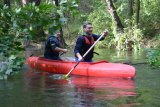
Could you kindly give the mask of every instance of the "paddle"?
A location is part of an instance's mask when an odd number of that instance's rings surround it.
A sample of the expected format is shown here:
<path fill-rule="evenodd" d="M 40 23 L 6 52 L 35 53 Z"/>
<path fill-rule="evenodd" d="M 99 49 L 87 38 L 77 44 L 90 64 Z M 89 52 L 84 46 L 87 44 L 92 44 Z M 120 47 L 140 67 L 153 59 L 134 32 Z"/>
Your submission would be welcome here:
<path fill-rule="evenodd" d="M 82 59 L 78 61 L 75 65 L 64 77 L 65 78 L 67 78 L 70 74 L 77 66 L 83 59 L 91 50 L 97 43 L 104 35 L 106 33 L 103 33 L 94 43 L 86 52 L 82 57 Z M 105 30 L 105 32 L 108 32 L 108 30 Z"/>

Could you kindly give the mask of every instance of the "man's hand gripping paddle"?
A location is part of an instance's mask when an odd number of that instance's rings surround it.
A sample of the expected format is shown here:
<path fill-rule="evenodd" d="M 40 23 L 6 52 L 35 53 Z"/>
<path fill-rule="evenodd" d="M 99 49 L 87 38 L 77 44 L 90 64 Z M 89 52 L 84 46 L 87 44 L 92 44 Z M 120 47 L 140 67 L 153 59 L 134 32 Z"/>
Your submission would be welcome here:
<path fill-rule="evenodd" d="M 64 77 L 64 79 L 67 79 L 68 77 L 71 73 L 78 65 L 83 59 L 91 50 L 103 36 L 108 34 L 108 30 L 106 29 L 103 33 L 94 43 L 86 52 L 82 57 L 82 59 L 78 61 L 75 65 Z"/>

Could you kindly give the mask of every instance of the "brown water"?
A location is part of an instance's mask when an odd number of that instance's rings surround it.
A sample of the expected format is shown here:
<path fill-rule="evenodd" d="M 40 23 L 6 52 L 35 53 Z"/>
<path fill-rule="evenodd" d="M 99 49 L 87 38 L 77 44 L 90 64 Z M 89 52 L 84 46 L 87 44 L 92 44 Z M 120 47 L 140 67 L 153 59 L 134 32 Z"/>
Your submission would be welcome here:
<path fill-rule="evenodd" d="M 126 52 L 119 52 L 103 49 L 105 50 L 97 50 L 97 52 L 101 54 L 98 57 L 96 54 L 94 60 L 98 60 L 103 59 L 111 61 L 125 62 L 127 61 L 131 62 L 136 69 L 137 74 L 134 80 L 106 78 L 89 77 L 79 76 L 72 76 L 67 80 L 61 79 L 60 76 L 62 75 L 55 75 L 47 73 L 43 73 L 30 69 L 27 65 L 24 67 L 24 71 L 14 77 L 4 81 L 0 81 L 0 107 L 59 107 L 160 107 L 160 83 L 159 85 L 160 77 L 159 79 L 160 73 L 160 69 L 152 69 L 149 65 L 140 63 L 146 61 L 145 55 L 143 51 L 139 52 L 134 52 L 130 53 Z M 71 55 L 72 54 L 67 54 L 62 57 Z M 33 53 L 28 51 L 28 54 Z M 39 53 L 34 52 L 38 55 Z"/>

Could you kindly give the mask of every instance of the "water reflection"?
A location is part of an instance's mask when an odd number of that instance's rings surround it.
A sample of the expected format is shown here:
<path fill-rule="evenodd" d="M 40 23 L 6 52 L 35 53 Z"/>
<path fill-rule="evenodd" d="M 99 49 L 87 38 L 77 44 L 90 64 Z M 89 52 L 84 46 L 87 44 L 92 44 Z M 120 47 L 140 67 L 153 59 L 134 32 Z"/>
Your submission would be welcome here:
<path fill-rule="evenodd" d="M 96 102 L 106 101 L 106 102 L 118 99 L 119 98 L 133 96 L 137 95 L 136 94 L 134 90 L 134 82 L 133 80 L 129 80 L 114 78 L 106 78 L 88 77 L 71 77 L 71 84 L 74 84 L 75 91 L 76 93 L 76 97 L 80 99 L 78 100 L 83 102 L 81 104 L 85 105 L 85 107 L 89 107 L 88 106 L 92 107 L 97 104 Z"/>
<path fill-rule="evenodd" d="M 56 105 L 62 107 L 65 105 L 67 107 L 105 107 L 110 104 L 112 104 L 112 101 L 117 100 L 120 98 L 126 98 L 127 101 L 129 99 L 128 98 L 136 96 L 135 88 L 134 84 L 134 80 L 130 80 L 118 78 L 106 78 L 78 76 L 72 76 L 67 80 L 61 79 L 57 79 L 57 76 L 46 73 L 28 72 L 26 80 L 26 86 L 27 90 L 33 93 L 34 89 L 40 98 L 34 99 L 37 100 L 43 100 L 37 102 L 43 102 L 43 105 Z M 134 105 L 134 102 L 130 101 L 130 104 L 126 104 L 125 99 L 122 103 L 117 105 L 125 105 L 125 107 L 130 107 L 130 105 Z"/>

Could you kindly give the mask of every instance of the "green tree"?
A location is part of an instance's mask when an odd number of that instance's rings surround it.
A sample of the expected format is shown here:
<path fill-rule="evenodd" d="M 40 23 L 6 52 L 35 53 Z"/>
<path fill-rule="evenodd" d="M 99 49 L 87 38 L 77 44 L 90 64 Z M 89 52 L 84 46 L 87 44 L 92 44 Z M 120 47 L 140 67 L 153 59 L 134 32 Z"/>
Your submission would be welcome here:
<path fill-rule="evenodd" d="M 20 6 L 16 6 L 16 8 L 13 4 L 12 9 L 5 5 L 0 5 L 0 25 L 1 23 L 0 30 L 0 37 L 1 35 L 0 44 L 0 79 L 5 79 L 10 75 L 20 71 L 21 68 L 23 63 L 24 57 L 23 55 L 22 57 L 22 52 L 24 51 L 23 42 L 25 38 L 28 38 L 34 42 L 41 42 L 45 37 L 44 31 L 48 31 L 49 33 L 53 33 L 61 27 L 65 25 L 63 24 L 66 23 L 66 19 L 63 14 L 65 10 L 66 11 L 70 12 L 76 8 L 76 2 L 72 2 L 72 0 L 70 2 L 66 1 L 60 2 L 59 6 L 57 7 L 51 3 L 41 3 L 38 6 L 33 3 L 26 4 L 26 5 L 22 7 Z M 56 16 L 59 15 L 59 17 Z"/>

